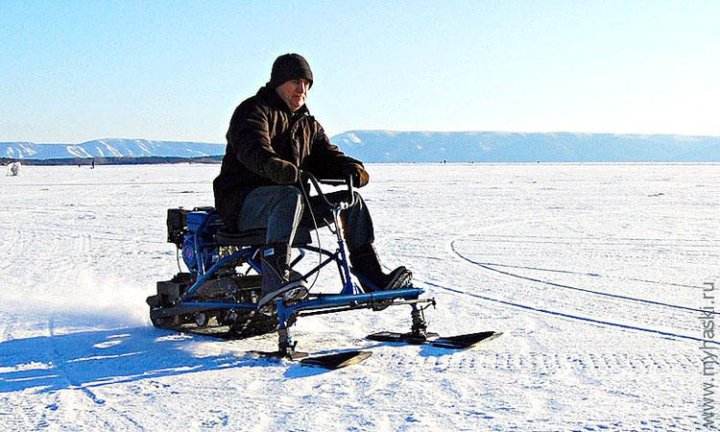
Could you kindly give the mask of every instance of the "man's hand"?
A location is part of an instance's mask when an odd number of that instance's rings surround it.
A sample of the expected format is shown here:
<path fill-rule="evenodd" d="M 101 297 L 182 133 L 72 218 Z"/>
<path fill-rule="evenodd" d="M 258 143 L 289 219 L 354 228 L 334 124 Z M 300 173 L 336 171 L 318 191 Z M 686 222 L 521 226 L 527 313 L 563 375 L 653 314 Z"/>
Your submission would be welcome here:
<path fill-rule="evenodd" d="M 365 170 L 362 165 L 356 164 L 353 163 L 345 166 L 342 170 L 343 174 L 347 176 L 349 175 L 352 176 L 353 182 L 354 187 L 362 187 L 368 184 L 369 180 L 369 174 Z"/>
<path fill-rule="evenodd" d="M 276 157 L 271 157 L 265 161 L 262 167 L 264 175 L 275 183 L 281 185 L 288 185 L 297 183 L 299 175 L 298 169 L 291 163 Z"/>

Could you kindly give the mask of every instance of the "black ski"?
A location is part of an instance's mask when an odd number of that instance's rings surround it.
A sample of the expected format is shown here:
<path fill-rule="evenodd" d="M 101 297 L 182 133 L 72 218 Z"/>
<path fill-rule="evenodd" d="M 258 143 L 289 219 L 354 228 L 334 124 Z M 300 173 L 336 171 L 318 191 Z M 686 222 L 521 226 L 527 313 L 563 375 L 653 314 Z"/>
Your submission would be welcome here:
<path fill-rule="evenodd" d="M 308 357 L 300 361 L 301 364 L 333 370 L 353 365 L 360 363 L 369 358 L 373 354 L 369 351 L 354 350 L 333 354 Z"/>
<path fill-rule="evenodd" d="M 439 334 L 430 332 L 426 332 L 424 336 L 411 333 L 402 333 L 385 331 L 368 335 L 366 339 L 383 342 L 392 342 L 409 344 L 420 345 L 429 343 L 433 340 L 438 338 Z"/>
<path fill-rule="evenodd" d="M 437 347 L 462 350 L 471 348 L 479 344 L 487 342 L 496 338 L 502 335 L 502 332 L 488 331 L 481 332 L 447 337 L 440 337 L 432 341 L 432 345 Z"/>
<path fill-rule="evenodd" d="M 262 357 L 267 357 L 279 359 L 286 359 L 292 361 L 296 361 L 308 358 L 310 353 L 299 351 L 292 350 L 287 352 L 277 351 L 249 351 L 252 353 Z"/>
<path fill-rule="evenodd" d="M 360 363 L 369 358 L 372 354 L 370 351 L 351 350 L 325 355 L 310 355 L 304 352 L 294 351 L 289 353 L 285 353 L 278 351 L 267 352 L 263 351 L 253 351 L 253 353 L 262 356 L 283 359 L 287 359 L 293 361 L 299 361 L 299 364 L 333 370 L 342 368 Z"/>
<path fill-rule="evenodd" d="M 382 332 L 371 334 L 366 338 L 374 341 L 401 343 L 421 345 L 422 344 L 428 344 L 436 347 L 461 350 L 469 349 L 477 345 L 494 339 L 502 335 L 502 332 L 488 331 L 446 337 L 441 337 L 436 333 L 426 333 L 425 336 L 412 333 Z"/>

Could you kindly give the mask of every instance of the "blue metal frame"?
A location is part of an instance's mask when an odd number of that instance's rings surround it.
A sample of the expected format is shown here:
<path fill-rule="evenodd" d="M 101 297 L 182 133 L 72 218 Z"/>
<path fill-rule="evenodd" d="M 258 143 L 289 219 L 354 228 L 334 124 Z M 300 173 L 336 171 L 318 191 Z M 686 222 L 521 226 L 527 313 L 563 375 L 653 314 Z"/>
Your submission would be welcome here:
<path fill-rule="evenodd" d="M 291 354 L 295 346 L 287 330 L 296 317 L 304 315 L 339 312 L 351 309 L 368 308 L 383 302 L 402 300 L 406 303 L 410 303 L 413 309 L 413 325 L 425 325 L 418 303 L 425 302 L 435 304 L 433 299 L 420 299 L 425 289 L 411 287 L 403 289 L 365 292 L 352 281 L 353 274 L 364 284 L 372 287 L 372 282 L 353 272 L 349 264 L 343 232 L 339 227 L 339 218 L 341 211 L 353 205 L 355 198 L 351 180 L 347 182 L 351 198 L 351 203 L 332 203 L 328 202 L 313 176 L 307 178 L 313 183 L 332 211 L 337 241 L 337 250 L 333 252 L 310 245 L 296 246 L 300 254 L 290 265 L 295 266 L 305 255 L 305 251 L 314 252 L 326 258 L 302 276 L 306 279 L 331 263 L 336 262 L 343 287 L 338 294 L 312 294 L 305 300 L 288 305 L 279 297 L 275 302 L 278 319 L 278 333 L 280 337 L 280 353 Z M 221 245 L 214 239 L 209 241 L 206 239 L 216 234 L 207 228 L 220 219 L 213 208 L 204 208 L 209 215 L 197 228 L 196 232 L 186 233 L 186 239 L 192 235 L 192 247 L 196 262 L 194 268 L 188 267 L 196 280 L 172 307 L 185 308 L 190 311 L 225 310 L 257 310 L 257 303 L 243 303 L 196 301 L 192 300 L 193 296 L 202 285 L 213 277 L 222 268 L 233 263 L 241 264 L 246 263 L 257 273 L 261 275 L 261 264 L 254 258 L 259 250 L 259 246 L 245 246 L 227 256 L 220 258 L 218 249 Z M 208 254 L 212 262 L 205 262 Z"/>
<path fill-rule="evenodd" d="M 343 285 L 342 290 L 336 294 L 315 294 L 303 301 L 292 305 L 285 305 L 282 300 L 278 301 L 278 317 L 281 323 L 289 321 L 292 315 L 302 311 L 319 310 L 342 306 L 354 306 L 364 303 L 372 303 L 397 299 L 414 300 L 424 293 L 424 289 L 416 288 L 411 288 L 399 290 L 377 291 L 366 293 L 354 284 L 350 276 L 352 272 L 349 266 L 344 249 L 344 244 L 341 244 L 337 251 L 332 253 L 325 249 L 308 245 L 301 246 L 294 248 L 301 251 L 306 250 L 328 257 L 309 271 L 303 277 L 307 278 L 318 272 L 327 265 L 334 262 L 338 264 Z M 201 248 L 197 246 L 195 253 L 199 261 L 197 267 L 201 270 L 197 275 L 196 280 L 181 297 L 175 307 L 188 307 L 200 309 L 216 309 L 220 310 L 241 309 L 256 309 L 257 305 L 253 303 L 235 303 L 195 301 L 191 300 L 194 294 L 202 284 L 211 279 L 219 269 L 233 262 L 244 262 L 251 266 L 256 272 L 260 273 L 260 264 L 252 258 L 258 251 L 258 247 L 245 247 L 229 255 L 219 259 L 206 271 Z M 199 233 L 195 233 L 195 245 L 203 244 Z"/>

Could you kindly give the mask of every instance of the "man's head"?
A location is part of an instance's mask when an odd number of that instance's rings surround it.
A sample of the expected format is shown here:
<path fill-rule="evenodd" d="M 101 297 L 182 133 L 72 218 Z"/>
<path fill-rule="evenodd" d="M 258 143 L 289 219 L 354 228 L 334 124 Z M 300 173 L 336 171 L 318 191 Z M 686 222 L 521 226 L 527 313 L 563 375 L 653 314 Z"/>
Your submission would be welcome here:
<path fill-rule="evenodd" d="M 267 86 L 275 89 L 278 94 L 293 111 L 297 110 L 304 105 L 307 93 L 313 82 L 313 75 L 308 63 L 303 57 L 297 54 L 286 54 L 277 58 L 273 64 L 271 78 Z"/>

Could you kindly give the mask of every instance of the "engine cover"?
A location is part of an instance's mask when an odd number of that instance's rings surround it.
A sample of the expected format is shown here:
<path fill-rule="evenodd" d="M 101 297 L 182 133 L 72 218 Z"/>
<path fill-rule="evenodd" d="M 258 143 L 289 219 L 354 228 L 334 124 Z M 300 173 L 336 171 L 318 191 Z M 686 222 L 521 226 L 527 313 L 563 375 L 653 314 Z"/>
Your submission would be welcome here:
<path fill-rule="evenodd" d="M 182 251 L 183 260 L 188 268 L 193 274 L 197 274 L 200 269 L 200 258 L 205 266 L 206 271 L 217 259 L 217 249 L 204 247 L 203 243 L 199 245 L 199 254 L 196 253 L 195 246 L 195 236 L 192 234 L 186 234 L 184 239 Z M 202 243 L 202 238 L 200 238 L 200 242 Z"/>

